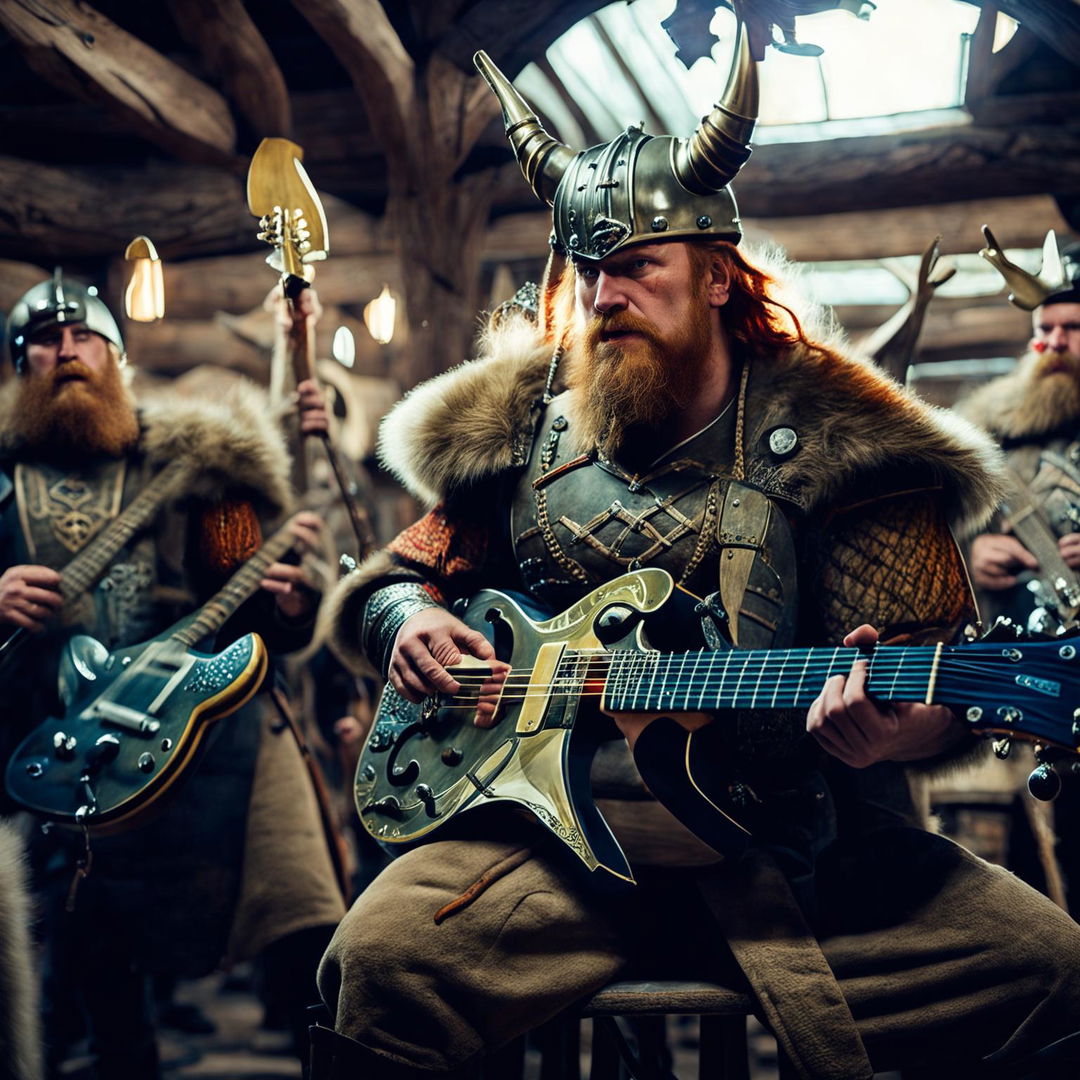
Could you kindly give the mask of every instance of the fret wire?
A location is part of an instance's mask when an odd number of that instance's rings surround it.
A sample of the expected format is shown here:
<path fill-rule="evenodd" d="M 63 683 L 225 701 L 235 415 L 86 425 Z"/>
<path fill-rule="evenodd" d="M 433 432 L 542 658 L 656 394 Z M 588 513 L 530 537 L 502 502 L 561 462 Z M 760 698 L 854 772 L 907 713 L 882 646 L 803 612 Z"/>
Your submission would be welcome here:
<path fill-rule="evenodd" d="M 697 651 L 695 654 L 694 664 L 687 683 L 686 692 L 684 696 L 684 709 L 690 712 L 690 693 L 693 686 L 693 681 L 696 675 L 702 656 L 702 651 Z"/>

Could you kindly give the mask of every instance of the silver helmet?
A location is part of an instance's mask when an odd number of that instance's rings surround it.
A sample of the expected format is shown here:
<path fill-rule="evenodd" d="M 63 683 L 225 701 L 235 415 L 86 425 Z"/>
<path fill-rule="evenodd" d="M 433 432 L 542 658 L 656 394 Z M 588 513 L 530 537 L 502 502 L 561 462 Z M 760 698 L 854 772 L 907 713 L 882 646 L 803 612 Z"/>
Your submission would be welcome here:
<path fill-rule="evenodd" d="M 7 336 L 12 361 L 17 372 L 24 373 L 26 365 L 26 348 L 31 337 L 41 331 L 57 325 L 82 323 L 117 347 L 123 357 L 125 349 L 119 327 L 114 317 L 93 286 L 87 287 L 72 281 L 64 281 L 62 271 L 58 266 L 52 278 L 32 287 L 15 304 L 7 320 Z"/>

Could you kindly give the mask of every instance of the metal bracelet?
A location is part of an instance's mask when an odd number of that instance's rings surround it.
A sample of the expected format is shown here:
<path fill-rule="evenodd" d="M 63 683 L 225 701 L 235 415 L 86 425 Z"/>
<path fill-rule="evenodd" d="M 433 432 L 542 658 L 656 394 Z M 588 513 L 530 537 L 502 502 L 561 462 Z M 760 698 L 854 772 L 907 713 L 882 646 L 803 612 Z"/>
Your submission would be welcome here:
<path fill-rule="evenodd" d="M 402 624 L 413 615 L 428 608 L 441 606 L 417 582 L 399 582 L 379 589 L 371 594 L 364 607 L 360 639 L 368 659 L 385 674 L 388 667 L 392 644 Z"/>

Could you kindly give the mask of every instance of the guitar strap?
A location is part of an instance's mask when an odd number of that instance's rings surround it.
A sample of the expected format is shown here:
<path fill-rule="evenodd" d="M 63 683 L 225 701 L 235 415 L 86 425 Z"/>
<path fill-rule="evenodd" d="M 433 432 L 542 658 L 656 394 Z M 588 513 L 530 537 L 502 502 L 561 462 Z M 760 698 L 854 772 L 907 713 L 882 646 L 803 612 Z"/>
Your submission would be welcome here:
<path fill-rule="evenodd" d="M 802 1080 L 872 1080 L 873 1070 L 849 1006 L 818 941 L 808 927 L 790 884 L 773 857 L 761 848 L 751 848 L 742 855 L 699 872 L 698 888 L 747 979 L 763 1016 L 783 1052 Z"/>
<path fill-rule="evenodd" d="M 1080 579 L 1061 557 L 1056 534 L 1041 512 L 1030 488 L 1014 469 L 1006 467 L 1010 489 L 1005 500 L 1005 508 L 1011 528 L 1021 542 L 1040 562 L 1040 575 L 1047 583 L 1055 595 L 1060 595 L 1066 602 L 1063 614 L 1071 618 L 1080 606 Z"/>

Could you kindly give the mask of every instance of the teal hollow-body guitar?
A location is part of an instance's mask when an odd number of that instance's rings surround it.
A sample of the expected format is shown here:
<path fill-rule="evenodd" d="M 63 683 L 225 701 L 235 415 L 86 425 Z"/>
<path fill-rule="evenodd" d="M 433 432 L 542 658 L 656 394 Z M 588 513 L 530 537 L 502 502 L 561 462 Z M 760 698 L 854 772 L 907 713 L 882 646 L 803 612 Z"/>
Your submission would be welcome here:
<path fill-rule="evenodd" d="M 60 657 L 58 695 L 64 712 L 41 721 L 17 747 L 6 768 L 5 782 L 9 795 L 22 805 L 56 823 L 106 835 L 128 829 L 170 796 L 195 760 L 212 723 L 234 713 L 256 693 L 268 669 L 267 650 L 260 635 L 249 632 L 215 655 L 196 651 L 195 646 L 215 633 L 256 589 L 267 567 L 287 553 L 296 539 L 286 526 L 253 555 L 201 609 L 150 641 L 111 652 L 88 634 L 72 636 Z"/>
<path fill-rule="evenodd" d="M 708 719 L 719 710 L 808 709 L 830 676 L 849 673 L 860 651 L 841 647 L 776 650 L 710 650 L 670 653 L 649 648 L 646 627 L 679 591 L 666 571 L 647 567 L 599 587 L 553 619 L 535 619 L 510 595 L 489 589 L 476 595 L 461 614 L 466 623 L 485 634 L 512 669 L 499 690 L 493 690 L 486 664 L 470 660 L 451 669 L 462 690 L 413 705 L 387 685 L 360 760 L 355 785 L 356 805 L 366 831 L 393 851 L 422 841 L 464 812 L 500 803 L 528 810 L 575 853 L 589 870 L 603 870 L 632 882 L 630 865 L 590 796 L 589 771 L 599 739 L 611 736 L 594 712 L 652 717 L 636 741 L 634 759 L 649 790 L 691 829 L 722 853 L 735 853 L 752 841 L 744 797 L 707 750 Z M 941 646 L 877 647 L 869 656 L 868 689 L 880 701 L 919 701 L 947 705 L 977 733 L 1029 740 L 1071 755 L 1080 747 L 1080 656 L 1070 639 L 1028 642 L 1012 639 Z M 483 729 L 472 722 L 480 694 L 498 698 L 494 725 Z"/>

